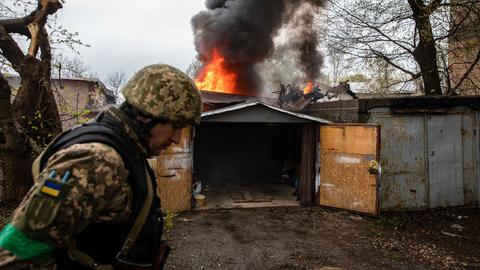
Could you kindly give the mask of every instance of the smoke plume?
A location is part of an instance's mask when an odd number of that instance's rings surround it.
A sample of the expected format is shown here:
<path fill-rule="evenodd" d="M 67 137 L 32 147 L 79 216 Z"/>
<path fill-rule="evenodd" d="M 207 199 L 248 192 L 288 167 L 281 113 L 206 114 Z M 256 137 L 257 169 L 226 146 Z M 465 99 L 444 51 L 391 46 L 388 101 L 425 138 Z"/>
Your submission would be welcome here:
<path fill-rule="evenodd" d="M 228 70 L 234 72 L 238 75 L 238 88 L 243 94 L 258 95 L 263 89 L 263 81 L 260 75 L 259 64 L 264 63 L 280 52 L 292 50 L 297 58 L 295 62 L 303 73 L 304 80 L 314 80 L 319 77 L 322 57 L 318 50 L 318 37 L 313 30 L 315 14 L 324 3 L 319 0 L 206 0 L 205 5 L 207 10 L 200 12 L 191 19 L 195 40 L 195 44 L 199 59 L 204 65 L 210 61 L 215 50 L 225 58 L 225 65 Z M 280 33 L 287 33 L 286 38 L 276 38 Z"/>

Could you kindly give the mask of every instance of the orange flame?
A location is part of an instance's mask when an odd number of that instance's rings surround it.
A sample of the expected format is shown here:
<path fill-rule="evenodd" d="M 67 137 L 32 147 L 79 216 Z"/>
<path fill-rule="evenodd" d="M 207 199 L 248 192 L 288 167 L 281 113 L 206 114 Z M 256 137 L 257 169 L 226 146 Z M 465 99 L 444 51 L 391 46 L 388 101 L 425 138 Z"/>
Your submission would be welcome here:
<path fill-rule="evenodd" d="M 227 93 L 236 93 L 237 78 L 238 79 L 236 74 L 226 69 L 224 64 L 225 60 L 223 56 L 215 50 L 210 61 L 195 80 L 197 87 L 201 90 L 207 90 L 216 92 Z"/>
<path fill-rule="evenodd" d="M 305 95 L 312 92 L 313 90 L 313 84 L 312 82 L 308 82 L 304 89 L 303 88 L 303 92 Z"/>

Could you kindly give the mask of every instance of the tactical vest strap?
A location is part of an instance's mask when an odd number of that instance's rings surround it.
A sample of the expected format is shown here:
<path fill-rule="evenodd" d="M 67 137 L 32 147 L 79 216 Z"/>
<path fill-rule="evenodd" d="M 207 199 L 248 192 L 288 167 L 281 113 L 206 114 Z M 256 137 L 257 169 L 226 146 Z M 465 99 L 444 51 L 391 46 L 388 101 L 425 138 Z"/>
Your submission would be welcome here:
<path fill-rule="evenodd" d="M 120 252 L 118 253 L 117 258 L 126 257 L 132 246 L 135 242 L 143 227 L 147 218 L 149 215 L 152 204 L 153 198 L 153 193 L 152 180 L 150 174 L 145 167 L 145 171 L 147 179 L 147 197 L 127 237 L 124 243 Z"/>
<path fill-rule="evenodd" d="M 42 152 L 35 160 L 32 165 L 32 174 L 34 181 L 37 179 L 40 173 L 40 162 L 45 151 L 42 151 Z"/>

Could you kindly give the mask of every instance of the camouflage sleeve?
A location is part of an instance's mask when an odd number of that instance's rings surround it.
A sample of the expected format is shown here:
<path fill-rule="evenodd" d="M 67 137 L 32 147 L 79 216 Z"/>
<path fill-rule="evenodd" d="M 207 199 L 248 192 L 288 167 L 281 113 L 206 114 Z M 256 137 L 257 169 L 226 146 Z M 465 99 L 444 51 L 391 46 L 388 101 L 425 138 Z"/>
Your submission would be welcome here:
<path fill-rule="evenodd" d="M 106 145 L 98 143 L 86 143 L 71 146 L 52 155 L 49 159 L 46 166 L 25 198 L 15 212 L 13 217 L 12 224 L 33 239 L 54 245 L 62 249 L 66 248 L 67 244 L 80 232 L 93 221 L 112 222 L 126 220 L 131 213 L 132 193 L 127 181 L 128 172 L 125 168 L 121 157 L 114 149 Z M 68 170 L 72 173 L 65 185 L 62 182 L 62 178 Z M 53 169 L 57 174 L 53 181 L 47 180 Z"/>

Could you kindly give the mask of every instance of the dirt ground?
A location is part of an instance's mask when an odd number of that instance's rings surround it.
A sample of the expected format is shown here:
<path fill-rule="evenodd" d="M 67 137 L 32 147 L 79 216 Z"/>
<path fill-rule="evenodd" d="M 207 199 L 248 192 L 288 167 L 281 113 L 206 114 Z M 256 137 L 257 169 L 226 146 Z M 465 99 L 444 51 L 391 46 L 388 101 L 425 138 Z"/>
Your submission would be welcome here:
<path fill-rule="evenodd" d="M 460 208 L 454 209 L 408 213 L 385 213 L 379 218 L 368 217 L 331 209 L 315 208 L 262 208 L 196 211 L 180 214 L 174 218 L 173 229 L 166 235 L 173 250 L 168 260 L 166 269 L 337 269 L 327 267 L 338 267 L 342 269 L 480 269 L 480 211 L 476 209 Z"/>
<path fill-rule="evenodd" d="M 1 202 L 0 205 L 0 229 L 3 228 L 6 223 L 8 223 L 15 208 L 15 205 L 6 203 L 5 202 Z"/>

